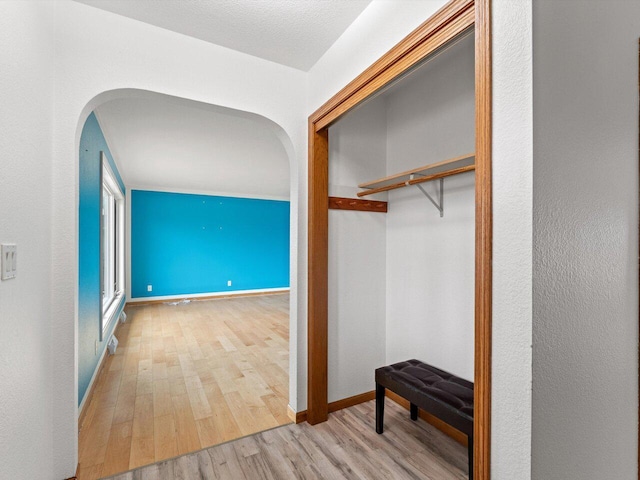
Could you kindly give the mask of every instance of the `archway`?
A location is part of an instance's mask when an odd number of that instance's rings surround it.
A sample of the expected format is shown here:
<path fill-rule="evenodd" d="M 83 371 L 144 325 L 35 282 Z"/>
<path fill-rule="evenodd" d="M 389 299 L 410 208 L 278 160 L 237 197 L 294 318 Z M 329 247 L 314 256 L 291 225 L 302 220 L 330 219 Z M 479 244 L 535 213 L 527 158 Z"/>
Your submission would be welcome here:
<path fill-rule="evenodd" d="M 295 398 L 296 384 L 296 336 L 297 326 L 296 313 L 297 269 L 297 229 L 295 224 L 297 220 L 297 175 L 292 143 L 288 136 L 282 128 L 274 122 L 262 116 L 252 113 L 204 103 L 147 91 L 130 89 L 109 91 L 99 95 L 87 104 L 83 111 L 79 121 L 76 136 L 77 151 L 79 150 L 81 133 L 86 121 L 91 118 L 91 114 L 102 106 L 114 101 L 155 100 L 159 99 L 170 104 L 176 104 L 187 105 L 191 108 L 215 114 L 223 114 L 235 118 L 250 121 L 262 128 L 278 139 L 286 153 L 286 157 L 289 162 L 289 191 L 291 196 L 290 209 L 289 261 L 290 265 L 289 274 L 291 293 L 289 304 L 289 329 L 291 333 L 289 337 L 290 366 L 289 371 L 289 399 Z M 80 321 L 80 308 L 82 304 L 82 289 L 77 290 L 75 305 L 76 354 L 75 363 L 75 384 L 82 386 L 86 383 L 86 378 L 81 382 L 78 376 L 78 367 L 82 361 L 79 345 L 83 340 Z M 78 176 L 77 188 L 82 189 L 82 178 Z M 83 238 L 79 232 L 80 237 L 76 244 L 79 249 Z M 80 233 L 80 223 L 76 222 L 76 227 Z M 80 157 L 76 157 L 76 161 L 79 166 Z M 94 379 L 97 372 L 97 367 L 94 371 Z M 132 292 L 129 287 L 128 293 Z"/>

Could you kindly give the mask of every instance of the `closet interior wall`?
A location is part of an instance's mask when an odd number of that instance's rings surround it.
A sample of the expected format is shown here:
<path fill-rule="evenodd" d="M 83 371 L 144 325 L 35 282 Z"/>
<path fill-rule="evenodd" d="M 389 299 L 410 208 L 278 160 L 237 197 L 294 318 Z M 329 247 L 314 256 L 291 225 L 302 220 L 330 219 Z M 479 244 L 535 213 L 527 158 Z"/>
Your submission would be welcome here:
<path fill-rule="evenodd" d="M 444 179 L 444 218 L 415 185 L 364 198 L 388 201 L 389 213 L 329 210 L 329 324 L 328 402 L 374 390 L 373 371 L 379 366 L 411 358 L 417 358 L 473 381 L 474 325 L 475 180 L 473 171 Z M 356 198 L 359 183 L 473 152 L 475 147 L 474 46 L 473 35 L 469 35 L 378 96 L 369 100 L 329 128 L 329 196 Z M 439 182 L 430 182 L 422 186 L 433 195 Z"/>
<path fill-rule="evenodd" d="M 389 192 L 389 211 L 387 215 L 386 281 L 386 364 L 412 358 L 417 358 L 469 380 L 474 380 L 474 340 L 475 178 L 474 171 L 444 178 L 444 217 L 440 217 L 439 212 L 414 185 Z M 387 117 L 387 173 L 391 174 L 473 152 L 475 147 L 474 39 L 471 34 L 429 62 L 386 94 Z M 433 181 L 422 185 L 433 197 L 439 182 Z"/>
<path fill-rule="evenodd" d="M 386 214 L 375 212 L 329 210 L 328 331 L 328 401 L 332 402 L 373 390 L 373 369 L 385 363 Z M 364 179 L 386 176 L 386 117 L 384 100 L 376 99 L 355 110 L 329 129 L 329 196 L 356 198 L 357 186 Z M 386 193 L 372 196 L 378 200 L 386 200 Z"/>

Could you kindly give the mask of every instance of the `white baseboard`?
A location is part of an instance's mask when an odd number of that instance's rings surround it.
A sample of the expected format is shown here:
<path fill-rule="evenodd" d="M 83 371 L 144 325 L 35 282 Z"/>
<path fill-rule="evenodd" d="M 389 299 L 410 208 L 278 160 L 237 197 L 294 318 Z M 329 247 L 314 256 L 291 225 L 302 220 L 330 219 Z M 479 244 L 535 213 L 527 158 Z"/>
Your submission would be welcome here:
<path fill-rule="evenodd" d="M 90 396 L 96 379 L 101 369 L 102 363 L 105 357 L 108 353 L 108 348 L 107 350 L 106 345 L 103 351 L 98 362 L 95 370 L 88 385 L 78 409 L 78 418 L 80 418 L 82 414 L 86 402 Z"/>
<path fill-rule="evenodd" d="M 78 419 L 82 416 L 83 409 L 87 400 L 92 392 L 95 381 L 101 369 L 102 363 L 108 353 L 107 343 L 114 336 L 121 323 L 119 319 L 120 314 L 124 311 L 124 307 L 126 303 L 126 297 L 123 296 L 123 299 L 115 311 L 117 314 L 114 318 L 114 325 L 109 336 L 104 338 L 101 343 L 104 343 L 104 349 L 101 355 L 91 378 L 78 409 Z"/>
<path fill-rule="evenodd" d="M 192 294 L 161 296 L 137 297 L 128 299 L 127 303 L 131 304 L 154 301 L 166 301 L 168 302 L 186 299 L 192 299 L 218 297 L 232 296 L 237 295 L 279 293 L 289 292 L 290 288 L 288 286 L 283 288 L 254 289 L 252 290 L 237 290 L 220 292 L 216 292 Z"/>

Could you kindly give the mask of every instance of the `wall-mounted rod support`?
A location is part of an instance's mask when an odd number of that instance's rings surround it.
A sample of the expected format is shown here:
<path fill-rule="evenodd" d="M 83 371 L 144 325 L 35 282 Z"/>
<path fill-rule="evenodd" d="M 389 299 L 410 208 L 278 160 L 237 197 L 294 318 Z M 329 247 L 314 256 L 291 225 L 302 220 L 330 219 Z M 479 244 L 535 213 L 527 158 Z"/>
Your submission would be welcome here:
<path fill-rule="evenodd" d="M 438 196 L 439 198 L 439 202 L 436 202 L 430 194 L 425 190 L 421 184 L 415 184 L 430 201 L 437 208 L 440 213 L 440 217 L 443 217 L 444 211 L 443 195 L 444 189 L 444 178 L 439 178 L 439 187 L 440 188 L 436 187 Z"/>

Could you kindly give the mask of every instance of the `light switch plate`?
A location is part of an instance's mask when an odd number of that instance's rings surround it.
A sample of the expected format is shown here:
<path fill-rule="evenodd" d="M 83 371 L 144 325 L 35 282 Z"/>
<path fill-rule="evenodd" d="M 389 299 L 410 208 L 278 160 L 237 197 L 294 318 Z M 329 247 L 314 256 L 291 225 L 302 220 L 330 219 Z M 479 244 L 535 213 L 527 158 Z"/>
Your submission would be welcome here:
<path fill-rule="evenodd" d="M 15 278 L 17 273 L 17 246 L 14 244 L 2 244 L 1 246 L 0 253 L 2 257 L 1 260 L 1 280 L 7 280 Z"/>

